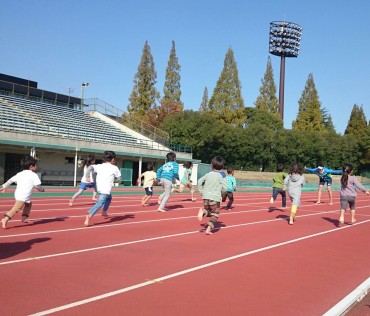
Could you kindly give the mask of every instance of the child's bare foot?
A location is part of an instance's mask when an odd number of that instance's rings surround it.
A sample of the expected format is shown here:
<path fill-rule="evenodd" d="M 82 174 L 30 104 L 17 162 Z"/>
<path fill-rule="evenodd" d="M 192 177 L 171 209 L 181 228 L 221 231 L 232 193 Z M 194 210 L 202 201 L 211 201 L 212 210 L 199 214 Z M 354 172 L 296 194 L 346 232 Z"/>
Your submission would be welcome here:
<path fill-rule="evenodd" d="M 108 213 L 103 211 L 102 214 L 102 216 L 107 217 L 108 217 Z"/>
<path fill-rule="evenodd" d="M 356 219 L 353 218 L 351 222 L 352 222 L 352 224 L 356 223 Z"/>
<path fill-rule="evenodd" d="M 330 202 L 329 205 L 333 205 L 333 202 Z"/>
<path fill-rule="evenodd" d="M 211 226 L 208 226 L 205 232 L 206 235 L 210 235 L 213 234 L 211 230 L 212 230 Z"/>
<path fill-rule="evenodd" d="M 273 204 L 274 200 L 272 196 L 270 199 L 270 204 Z"/>
<path fill-rule="evenodd" d="M 197 217 L 200 222 L 203 218 L 204 212 L 203 208 L 200 208 L 198 212 L 198 213 Z"/>
<path fill-rule="evenodd" d="M 321 204 L 321 201 L 318 201 L 314 204 Z"/>
<path fill-rule="evenodd" d="M 160 204 L 161 204 L 162 200 L 162 199 L 159 195 L 157 203 Z"/>
<path fill-rule="evenodd" d="M 95 196 L 91 199 L 94 201 L 97 201 L 97 198 Z"/>
<path fill-rule="evenodd" d="M 339 223 L 343 224 L 344 222 L 344 217 L 341 216 L 339 220 Z"/>
<path fill-rule="evenodd" d="M 22 222 L 25 223 L 29 223 L 30 221 L 28 217 L 29 216 L 22 215 Z"/>
<path fill-rule="evenodd" d="M 69 206 L 72 207 L 73 205 L 73 200 L 70 200 L 69 202 Z"/>
<path fill-rule="evenodd" d="M 195 202 L 196 200 L 196 198 L 192 198 L 192 202 Z"/>
<path fill-rule="evenodd" d="M 148 206 L 148 204 L 144 203 L 142 203 L 143 208 L 144 207 Z"/>
<path fill-rule="evenodd" d="M 87 215 L 84 223 L 84 226 L 87 227 L 89 226 L 89 219 L 90 219 L 89 215 Z"/>
<path fill-rule="evenodd" d="M 2 224 L 2 228 L 4 229 L 8 228 L 6 227 L 7 225 L 7 221 L 8 223 L 9 219 L 8 217 L 5 217 L 1 220 Z"/>
<path fill-rule="evenodd" d="M 158 208 L 157 211 L 160 212 L 166 212 L 166 210 L 164 209 Z"/>
<path fill-rule="evenodd" d="M 294 223 L 294 219 L 295 218 L 291 217 L 290 216 L 289 225 L 293 225 Z"/>

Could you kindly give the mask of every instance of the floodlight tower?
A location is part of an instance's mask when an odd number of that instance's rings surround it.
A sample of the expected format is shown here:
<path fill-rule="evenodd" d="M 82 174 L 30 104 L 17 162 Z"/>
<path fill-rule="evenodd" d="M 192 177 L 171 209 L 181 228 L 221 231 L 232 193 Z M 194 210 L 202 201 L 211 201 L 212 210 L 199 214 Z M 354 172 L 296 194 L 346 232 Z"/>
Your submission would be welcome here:
<path fill-rule="evenodd" d="M 269 42 L 269 52 L 274 55 L 281 57 L 280 72 L 279 102 L 279 112 L 283 121 L 284 121 L 284 92 L 285 70 L 285 57 L 297 57 L 299 53 L 302 28 L 297 24 L 291 22 L 279 21 L 275 21 L 270 23 Z"/>

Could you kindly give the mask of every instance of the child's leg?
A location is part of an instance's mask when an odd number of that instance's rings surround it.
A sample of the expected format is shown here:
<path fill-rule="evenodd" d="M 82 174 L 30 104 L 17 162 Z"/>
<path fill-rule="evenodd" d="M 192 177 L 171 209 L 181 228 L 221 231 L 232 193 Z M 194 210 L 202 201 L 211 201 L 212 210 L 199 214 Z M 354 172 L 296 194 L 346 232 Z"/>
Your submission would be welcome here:
<path fill-rule="evenodd" d="M 208 226 L 205 233 L 208 235 L 212 234 L 212 230 L 215 226 L 217 222 L 219 216 L 220 208 L 220 202 L 215 202 L 211 201 L 211 205 L 209 206 L 211 210 L 210 211 L 210 219 L 208 223 L 207 224 Z M 212 204 L 215 203 L 217 204 Z"/>
<path fill-rule="evenodd" d="M 351 212 L 351 222 L 352 224 L 356 222 L 355 215 L 355 198 L 351 198 L 349 201 L 349 204 Z"/>
<path fill-rule="evenodd" d="M 282 197 L 282 207 L 285 208 L 286 208 L 286 193 L 285 191 L 281 189 L 280 193 Z"/>
<path fill-rule="evenodd" d="M 16 200 L 11 210 L 9 211 L 5 214 L 3 219 L 1 220 L 2 224 L 2 228 L 6 229 L 7 223 L 10 219 L 24 207 L 24 202 L 22 201 L 18 201 Z"/>
<path fill-rule="evenodd" d="M 351 222 L 352 224 L 356 222 L 355 215 L 355 209 L 351 209 Z"/>
<path fill-rule="evenodd" d="M 171 193 L 172 186 L 172 182 L 168 180 L 164 179 L 162 179 L 163 186 L 165 191 L 164 192 L 160 205 L 158 209 L 158 211 L 162 212 L 165 211 L 165 207 L 166 203 L 170 197 Z"/>
<path fill-rule="evenodd" d="M 270 201 L 271 205 L 276 199 L 278 194 L 278 190 L 277 188 L 273 188 L 272 196 L 271 196 Z"/>
<path fill-rule="evenodd" d="M 227 197 L 228 195 L 229 200 L 227 204 L 226 209 L 231 209 L 231 207 L 233 203 L 234 200 L 233 196 L 233 192 L 227 192 Z"/>
<path fill-rule="evenodd" d="M 22 222 L 28 223 L 30 221 L 28 220 L 32 205 L 32 202 L 28 202 L 30 203 L 25 203 L 25 204 L 22 214 Z"/>
<path fill-rule="evenodd" d="M 96 200 L 97 200 L 97 193 L 98 195 L 96 184 L 93 188 L 94 192 L 93 190 L 93 198 L 91 199 Z"/>
<path fill-rule="evenodd" d="M 81 195 L 84 190 L 83 189 L 79 189 L 72 197 L 69 203 L 69 206 L 72 206 L 75 199 L 80 195 Z"/>
<path fill-rule="evenodd" d="M 332 192 L 331 185 L 328 184 L 327 188 L 330 202 L 328 203 L 331 205 L 333 205 L 333 201 Z"/>
<path fill-rule="evenodd" d="M 298 206 L 297 205 L 293 205 L 291 206 L 291 210 L 289 224 L 292 225 L 294 224 L 294 218 L 295 218 Z"/>
<path fill-rule="evenodd" d="M 108 195 L 106 194 L 101 194 L 98 199 L 94 206 L 88 211 L 88 216 L 87 214 L 86 219 L 84 223 L 84 226 L 89 226 L 89 222 L 90 218 L 94 216 L 99 209 L 105 204 L 105 200 L 107 199 Z"/>
<path fill-rule="evenodd" d="M 345 209 L 341 209 L 340 212 L 339 224 L 340 223 L 344 223 L 344 217 Z"/>
<path fill-rule="evenodd" d="M 112 195 L 110 194 L 108 195 L 107 196 L 107 197 L 103 205 L 102 217 L 103 216 L 108 216 L 107 211 L 108 210 L 112 200 Z"/>

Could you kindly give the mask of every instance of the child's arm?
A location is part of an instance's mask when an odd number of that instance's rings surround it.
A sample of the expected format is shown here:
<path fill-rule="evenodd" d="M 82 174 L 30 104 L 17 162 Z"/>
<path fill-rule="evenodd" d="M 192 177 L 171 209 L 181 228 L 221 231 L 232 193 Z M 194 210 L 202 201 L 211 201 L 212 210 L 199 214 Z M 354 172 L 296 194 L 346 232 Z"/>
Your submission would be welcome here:
<path fill-rule="evenodd" d="M 359 182 L 358 181 L 355 177 L 354 180 L 354 184 L 356 187 L 357 188 L 368 195 L 369 195 L 369 190 L 366 188 Z"/>
<path fill-rule="evenodd" d="M 0 188 L 0 192 L 5 193 L 6 190 L 5 189 L 9 187 L 11 184 L 15 183 L 15 180 L 13 178 L 13 177 L 11 178 L 6 182 L 3 184 L 1 190 Z"/>
<path fill-rule="evenodd" d="M 236 191 L 236 180 L 234 176 L 232 179 L 232 182 L 233 190 Z"/>
<path fill-rule="evenodd" d="M 94 172 L 94 165 L 89 165 L 91 166 L 87 167 L 85 174 L 86 180 L 87 182 L 91 182 L 90 178 L 92 177 L 92 173 Z"/>
<path fill-rule="evenodd" d="M 141 174 L 140 174 L 137 180 L 137 184 L 139 184 L 140 183 L 142 178 L 144 175 L 144 173 L 143 173 Z"/>
<path fill-rule="evenodd" d="M 37 185 L 33 187 L 35 188 L 35 189 L 41 192 L 44 192 L 45 190 L 41 185 Z"/>
<path fill-rule="evenodd" d="M 318 169 L 316 168 L 309 168 L 305 167 L 304 169 L 309 172 L 316 173 Z"/>
<path fill-rule="evenodd" d="M 325 168 L 325 171 L 328 173 L 336 175 L 340 175 L 344 172 L 341 170 L 334 170 L 327 168 Z"/>

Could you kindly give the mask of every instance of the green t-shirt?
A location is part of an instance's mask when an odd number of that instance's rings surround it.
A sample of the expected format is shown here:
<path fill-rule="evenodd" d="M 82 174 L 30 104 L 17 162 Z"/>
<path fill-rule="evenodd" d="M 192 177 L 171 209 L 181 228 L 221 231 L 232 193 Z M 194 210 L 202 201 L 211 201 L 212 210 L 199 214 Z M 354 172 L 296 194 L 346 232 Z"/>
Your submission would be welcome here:
<path fill-rule="evenodd" d="M 278 172 L 273 178 L 273 183 L 272 187 L 274 188 L 278 188 L 282 189 L 283 188 L 283 184 L 285 177 L 286 179 L 287 173 L 283 172 Z"/>

